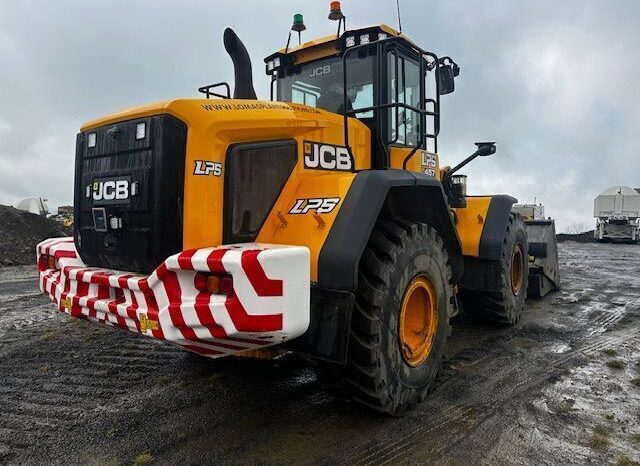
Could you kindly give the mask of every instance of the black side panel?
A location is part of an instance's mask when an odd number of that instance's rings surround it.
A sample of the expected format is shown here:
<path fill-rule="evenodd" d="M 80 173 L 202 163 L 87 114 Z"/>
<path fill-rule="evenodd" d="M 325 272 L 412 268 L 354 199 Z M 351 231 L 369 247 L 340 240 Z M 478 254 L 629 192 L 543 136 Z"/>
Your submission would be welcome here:
<path fill-rule="evenodd" d="M 501 277 L 502 270 L 501 261 L 493 260 L 478 259 L 474 257 L 464 256 L 464 273 L 462 281 L 460 284 L 461 288 L 467 290 L 475 290 L 489 292 L 500 292 L 502 288 Z"/>
<path fill-rule="evenodd" d="M 479 259 L 499 260 L 501 256 L 502 245 L 504 238 L 508 221 L 512 206 L 518 201 L 511 196 L 505 195 L 495 195 L 491 199 L 479 245 Z"/>
<path fill-rule="evenodd" d="M 311 301 L 310 324 L 306 333 L 286 344 L 287 348 L 315 358 L 342 364 L 346 363 L 351 319 L 353 306 L 355 302 L 355 297 L 353 293 L 327 290 L 312 286 L 311 291 Z"/>
<path fill-rule="evenodd" d="M 169 256 L 182 250 L 182 231 L 183 193 L 187 127 L 183 122 L 169 115 L 159 115 L 134 120 L 122 121 L 79 134 L 77 140 L 74 210 L 75 214 L 74 235 L 76 246 L 84 262 L 88 265 L 144 273 L 150 273 Z M 126 183 L 126 194 L 113 200 L 101 195 L 101 190 L 106 190 L 106 183 Z M 105 231 L 96 231 L 92 209 L 103 209 L 108 226 Z M 136 126 L 145 123 L 144 137 L 136 136 Z M 87 147 L 91 133 L 95 134 L 96 147 Z M 115 219 L 116 229 L 109 223 Z"/>
<path fill-rule="evenodd" d="M 461 277 L 463 266 L 460 244 L 441 183 L 434 178 L 401 170 L 366 170 L 358 173 L 355 178 L 320 253 L 318 267 L 318 283 L 320 287 L 338 290 L 353 291 L 357 290 L 357 274 L 360 258 L 376 222 L 380 214 L 399 217 L 412 221 L 423 222 L 435 227 L 446 243 L 451 259 L 455 282 Z"/>

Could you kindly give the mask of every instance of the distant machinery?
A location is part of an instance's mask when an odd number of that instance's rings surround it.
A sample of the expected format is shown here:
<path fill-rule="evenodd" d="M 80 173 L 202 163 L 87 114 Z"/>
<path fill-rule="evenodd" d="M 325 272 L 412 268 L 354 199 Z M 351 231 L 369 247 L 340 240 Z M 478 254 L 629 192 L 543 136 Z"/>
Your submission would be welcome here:
<path fill-rule="evenodd" d="M 606 190 L 594 199 L 594 216 L 596 219 L 596 227 L 594 231 L 594 240 L 601 242 L 616 242 L 637 243 L 639 239 L 640 199 L 640 192 L 636 189 L 624 186 L 615 186 Z"/>
<path fill-rule="evenodd" d="M 73 225 L 74 215 L 73 206 L 59 206 L 57 214 L 52 214 L 49 218 L 64 224 L 64 225 L 69 227 Z"/>
<path fill-rule="evenodd" d="M 512 211 L 519 214 L 526 220 L 540 220 L 545 219 L 544 208 L 542 204 L 537 204 L 516 204 L 512 207 Z"/>
<path fill-rule="evenodd" d="M 531 204 L 516 204 L 512 206 L 512 212 L 521 216 L 524 222 L 529 246 L 529 273 L 528 296 L 545 296 L 548 292 L 559 290 L 560 278 L 560 272 L 558 266 L 558 255 L 554 220 L 545 217 L 544 205 L 535 201 Z"/>
<path fill-rule="evenodd" d="M 28 212 L 43 216 L 47 216 L 49 213 L 49 209 L 47 203 L 48 200 L 44 198 L 34 197 L 32 198 L 27 198 L 18 202 L 13 206 L 17 209 Z"/>

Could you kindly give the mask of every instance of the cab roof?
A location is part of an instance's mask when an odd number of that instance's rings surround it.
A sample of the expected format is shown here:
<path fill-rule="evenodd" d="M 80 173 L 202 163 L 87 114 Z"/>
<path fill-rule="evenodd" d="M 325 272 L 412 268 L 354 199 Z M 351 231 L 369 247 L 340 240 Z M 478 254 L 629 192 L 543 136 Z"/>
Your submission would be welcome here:
<path fill-rule="evenodd" d="M 289 47 L 288 49 L 283 48 L 267 57 L 263 60 L 268 65 L 270 61 L 278 57 L 280 58 L 285 57 L 294 64 L 299 64 L 334 55 L 340 52 L 339 46 L 342 39 L 351 36 L 359 37 L 358 36 L 367 32 L 371 33 L 373 32 L 384 33 L 389 36 L 402 37 L 412 44 L 414 43 L 403 34 L 390 26 L 383 24 L 361 28 L 348 30 L 344 32 L 338 37 L 334 34 L 322 37 L 305 42 L 301 45 Z M 270 70 L 267 67 L 267 73 L 270 74 Z"/>

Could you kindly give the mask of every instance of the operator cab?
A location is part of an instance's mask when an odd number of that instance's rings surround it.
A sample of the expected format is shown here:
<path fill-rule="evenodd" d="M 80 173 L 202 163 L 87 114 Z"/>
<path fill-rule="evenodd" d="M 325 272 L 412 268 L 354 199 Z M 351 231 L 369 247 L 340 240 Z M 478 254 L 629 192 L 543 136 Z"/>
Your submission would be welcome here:
<path fill-rule="evenodd" d="M 372 168 L 390 168 L 389 152 L 392 147 L 410 148 L 408 159 L 420 148 L 437 153 L 437 138 L 439 130 L 439 97 L 454 90 L 454 80 L 460 69 L 449 57 L 439 58 L 433 53 L 424 51 L 396 30 L 384 25 L 374 27 L 352 30 L 305 43 L 297 47 L 283 49 L 265 59 L 267 74 L 272 77 L 271 100 L 298 103 L 345 115 L 345 144 L 348 148 L 347 118 L 354 117 L 365 123 L 372 131 L 374 153 L 372 159 Z"/>

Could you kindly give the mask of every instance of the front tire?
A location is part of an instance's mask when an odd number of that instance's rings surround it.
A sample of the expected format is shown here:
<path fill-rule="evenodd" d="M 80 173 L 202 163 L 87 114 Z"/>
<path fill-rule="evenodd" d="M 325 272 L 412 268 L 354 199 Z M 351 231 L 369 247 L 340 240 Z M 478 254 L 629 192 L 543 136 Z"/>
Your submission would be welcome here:
<path fill-rule="evenodd" d="M 452 314 L 453 287 L 451 283 L 451 268 L 447 251 L 442 240 L 434 229 L 424 224 L 399 221 L 387 221 L 376 227 L 362 256 L 358 279 L 359 286 L 352 320 L 347 363 L 342 375 L 354 399 L 376 410 L 397 416 L 424 399 L 439 370 L 450 330 L 449 319 Z"/>
<path fill-rule="evenodd" d="M 495 292 L 467 291 L 463 294 L 464 309 L 475 318 L 504 326 L 513 326 L 519 321 L 523 313 L 527 293 L 529 268 L 528 257 L 528 243 L 524 223 L 519 214 L 511 213 L 508 222 L 502 246 L 500 264 L 499 290 Z"/>

